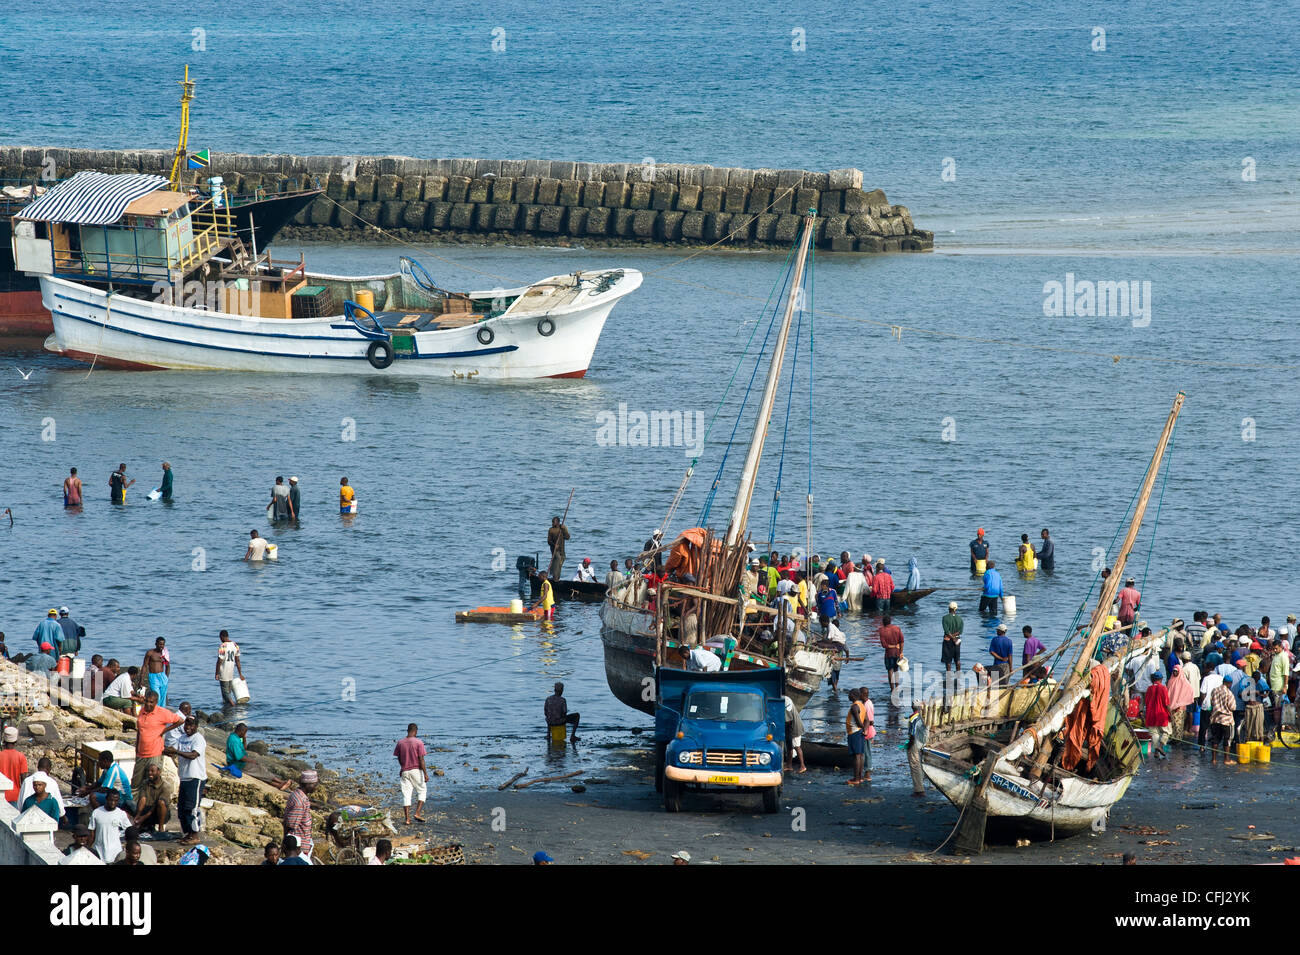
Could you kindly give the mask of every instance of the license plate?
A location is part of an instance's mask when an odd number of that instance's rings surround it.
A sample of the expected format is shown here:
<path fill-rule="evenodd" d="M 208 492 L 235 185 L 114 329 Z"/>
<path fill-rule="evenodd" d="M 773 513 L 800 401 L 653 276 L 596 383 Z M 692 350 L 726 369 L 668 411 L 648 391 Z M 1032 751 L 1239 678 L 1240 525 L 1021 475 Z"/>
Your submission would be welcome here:
<path fill-rule="evenodd" d="M 740 777 L 735 775 L 710 775 L 707 779 L 708 784 L 729 785 L 739 785 Z"/>

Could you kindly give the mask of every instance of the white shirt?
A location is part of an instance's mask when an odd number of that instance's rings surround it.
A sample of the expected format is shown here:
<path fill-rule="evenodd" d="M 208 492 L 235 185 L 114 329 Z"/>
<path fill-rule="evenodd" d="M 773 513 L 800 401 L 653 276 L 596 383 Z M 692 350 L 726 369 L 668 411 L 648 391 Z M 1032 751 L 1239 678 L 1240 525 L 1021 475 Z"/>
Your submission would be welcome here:
<path fill-rule="evenodd" d="M 34 794 L 34 782 L 43 780 L 46 784 L 46 793 L 55 799 L 61 816 L 65 815 L 65 807 L 57 780 L 48 774 L 38 770 L 32 773 L 22 781 L 18 799 L 16 805 L 21 807 L 28 797 Z"/>
<path fill-rule="evenodd" d="M 1216 672 L 1212 672 L 1203 677 L 1200 684 L 1200 693 L 1202 709 L 1210 709 L 1210 695 L 1218 686 L 1222 685 L 1224 679 L 1222 675 Z"/>
<path fill-rule="evenodd" d="M 251 553 L 248 559 L 255 561 L 263 560 L 267 546 L 267 539 L 260 537 L 250 539 L 249 546 Z"/>
<path fill-rule="evenodd" d="M 687 670 L 695 672 L 717 672 L 721 670 L 721 661 L 715 653 L 701 647 L 696 647 L 691 650 L 687 663 Z"/>
<path fill-rule="evenodd" d="M 830 622 L 828 631 L 826 635 L 826 639 L 842 645 L 846 644 L 846 637 L 842 630 L 836 626 L 834 622 Z"/>
<path fill-rule="evenodd" d="M 167 731 L 163 734 L 163 738 L 164 746 L 175 749 L 179 747 L 179 743 L 184 734 L 183 723 L 175 729 Z M 178 717 L 184 717 L 182 711 L 176 710 Z"/>
<path fill-rule="evenodd" d="M 788 593 L 796 587 L 795 583 L 787 578 L 783 578 L 778 581 L 776 588 L 778 595 L 784 595 Z"/>
<path fill-rule="evenodd" d="M 580 566 L 573 579 L 575 581 L 592 582 L 596 582 L 596 577 L 594 572 L 588 564 Z"/>
<path fill-rule="evenodd" d="M 219 645 L 217 652 L 219 680 L 225 682 L 233 681 L 237 675 L 235 660 L 239 658 L 240 652 L 238 645 L 232 640 L 228 640 Z"/>
<path fill-rule="evenodd" d="M 106 807 L 97 808 L 91 815 L 89 827 L 95 834 L 93 846 L 95 852 L 101 860 L 112 860 L 122 851 L 121 834 L 132 825 L 131 818 L 120 806 L 110 812 Z"/>
<path fill-rule="evenodd" d="M 128 698 L 132 695 L 134 689 L 129 673 L 123 672 L 106 687 L 103 696 L 107 697 L 112 696 Z"/>
<path fill-rule="evenodd" d="M 206 751 L 206 742 L 202 729 L 197 729 L 193 736 L 182 734 L 174 748 L 181 753 L 195 752 L 200 754 L 190 759 L 178 759 L 179 773 L 179 779 L 183 781 L 196 779 L 207 780 Z"/>

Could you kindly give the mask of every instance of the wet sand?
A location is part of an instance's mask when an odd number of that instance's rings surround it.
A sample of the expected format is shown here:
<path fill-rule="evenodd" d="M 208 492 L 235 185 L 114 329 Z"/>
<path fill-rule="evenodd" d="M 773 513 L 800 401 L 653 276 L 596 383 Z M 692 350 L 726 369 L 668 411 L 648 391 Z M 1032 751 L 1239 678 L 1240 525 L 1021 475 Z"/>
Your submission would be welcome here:
<path fill-rule="evenodd" d="M 501 792 L 495 788 L 526 767 L 513 761 L 487 759 L 494 751 L 478 743 L 470 750 L 430 754 L 430 767 L 446 762 L 448 776 L 432 778 L 426 827 L 411 827 L 440 843 L 462 843 L 472 864 L 528 864 L 537 849 L 547 850 L 560 864 L 669 864 L 671 852 L 687 849 L 696 863 L 741 864 L 927 863 L 936 864 L 1119 864 L 1123 853 L 1135 852 L 1141 864 L 1258 864 L 1300 854 L 1300 833 L 1295 826 L 1292 795 L 1300 772 L 1300 751 L 1275 748 L 1270 766 L 1212 766 L 1192 748 L 1176 751 L 1168 761 L 1148 761 L 1102 832 L 1023 846 L 995 845 L 977 857 L 954 856 L 946 848 L 934 853 L 956 825 L 957 812 L 941 794 L 927 787 L 925 799 L 913 798 L 899 735 L 876 743 L 873 782 L 856 787 L 845 785 L 849 773 L 810 767 L 806 775 L 787 775 L 779 813 L 763 814 L 758 796 L 686 794 L 680 814 L 667 814 L 653 787 L 651 738 L 645 733 L 626 742 L 586 742 L 548 754 L 541 740 L 528 778 L 584 770 L 572 779 Z M 398 806 L 394 813 L 400 831 L 405 832 Z"/>

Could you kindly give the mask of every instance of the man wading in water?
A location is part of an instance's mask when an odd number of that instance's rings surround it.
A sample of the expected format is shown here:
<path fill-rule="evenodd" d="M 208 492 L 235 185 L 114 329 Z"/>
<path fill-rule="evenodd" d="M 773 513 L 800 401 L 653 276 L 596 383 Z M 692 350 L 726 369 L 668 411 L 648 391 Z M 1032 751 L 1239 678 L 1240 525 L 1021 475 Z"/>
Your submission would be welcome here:
<path fill-rule="evenodd" d="M 565 542 L 571 538 L 567 526 L 562 523 L 560 517 L 556 516 L 552 520 L 552 524 L 547 534 L 547 540 L 551 555 L 551 560 L 548 569 L 548 576 L 553 580 L 559 579 L 562 572 L 562 566 L 565 559 Z"/>
<path fill-rule="evenodd" d="M 63 485 L 64 503 L 65 508 L 82 507 L 82 481 L 77 475 L 77 468 L 71 467 L 69 478 L 66 478 Z"/>
<path fill-rule="evenodd" d="M 125 471 L 126 467 L 125 463 L 120 463 L 118 469 L 110 475 L 111 503 L 123 505 L 126 503 L 125 494 L 127 489 L 135 483 L 134 479 L 127 481 Z"/>

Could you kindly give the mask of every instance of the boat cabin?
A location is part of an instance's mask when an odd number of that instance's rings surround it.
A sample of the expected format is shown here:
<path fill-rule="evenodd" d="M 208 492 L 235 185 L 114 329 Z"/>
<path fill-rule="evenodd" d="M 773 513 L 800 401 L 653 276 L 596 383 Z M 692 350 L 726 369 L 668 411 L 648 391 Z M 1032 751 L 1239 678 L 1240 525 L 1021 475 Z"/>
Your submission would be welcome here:
<path fill-rule="evenodd" d="M 149 285 L 177 280 L 238 243 L 229 205 L 194 193 L 172 191 L 163 176 L 82 172 L 52 188 L 16 214 L 13 221 L 13 250 L 17 269 L 30 274 L 47 274 L 79 281 Z"/>

